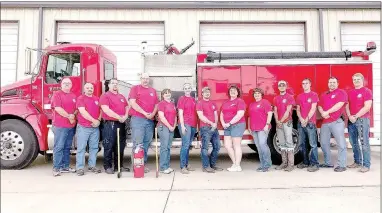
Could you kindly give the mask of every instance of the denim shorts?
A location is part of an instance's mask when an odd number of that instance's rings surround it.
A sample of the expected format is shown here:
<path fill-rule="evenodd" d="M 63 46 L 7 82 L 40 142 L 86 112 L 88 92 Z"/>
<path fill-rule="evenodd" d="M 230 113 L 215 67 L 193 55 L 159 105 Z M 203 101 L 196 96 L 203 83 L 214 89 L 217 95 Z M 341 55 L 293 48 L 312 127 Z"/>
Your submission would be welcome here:
<path fill-rule="evenodd" d="M 232 125 L 228 127 L 228 128 L 224 130 L 224 136 L 238 137 L 242 137 L 244 133 L 246 125 L 245 123 L 238 123 L 233 125 Z"/>

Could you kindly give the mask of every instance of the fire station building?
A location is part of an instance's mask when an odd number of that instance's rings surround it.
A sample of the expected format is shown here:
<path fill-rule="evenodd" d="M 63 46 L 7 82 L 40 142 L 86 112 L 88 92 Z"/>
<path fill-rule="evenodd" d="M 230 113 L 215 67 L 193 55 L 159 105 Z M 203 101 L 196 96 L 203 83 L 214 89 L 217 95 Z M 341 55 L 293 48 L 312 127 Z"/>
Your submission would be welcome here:
<path fill-rule="evenodd" d="M 364 50 L 368 41 L 376 41 L 377 51 L 370 57 L 373 62 L 374 108 L 375 127 L 371 130 L 379 138 L 381 104 L 380 91 L 381 80 L 380 61 L 381 2 L 367 2 L 180 2 L 2 2 L 1 15 L 1 84 L 5 85 L 24 78 L 25 48 L 29 47 L 41 49 L 58 42 L 93 43 L 104 45 L 117 55 L 118 63 L 118 79 L 135 84 L 139 80 L 137 74 L 140 70 L 140 46 L 142 41 L 147 41 L 149 53 L 157 53 L 163 51 L 164 45 L 172 42 L 179 50 L 187 45 L 194 39 L 195 45 L 185 54 L 194 54 L 211 50 L 217 52 L 254 52 L 277 51 L 321 51 Z M 38 57 L 33 57 L 36 64 Z"/>

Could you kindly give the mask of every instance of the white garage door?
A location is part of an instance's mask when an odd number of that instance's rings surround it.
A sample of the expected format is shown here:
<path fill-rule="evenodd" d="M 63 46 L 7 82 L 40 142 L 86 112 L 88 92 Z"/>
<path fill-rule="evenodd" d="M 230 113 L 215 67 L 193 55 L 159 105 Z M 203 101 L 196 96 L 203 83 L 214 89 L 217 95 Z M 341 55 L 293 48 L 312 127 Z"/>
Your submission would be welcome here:
<path fill-rule="evenodd" d="M 1 25 L 1 86 L 4 86 L 8 84 L 12 83 L 16 81 L 17 71 L 17 63 L 18 41 L 18 23 L 6 23 L 2 22 Z"/>
<path fill-rule="evenodd" d="M 102 45 L 111 50 L 117 57 L 117 66 L 118 72 L 117 76 L 119 80 L 126 81 L 133 84 L 137 84 L 139 80 L 138 73 L 141 72 L 141 64 L 140 60 L 141 50 L 141 41 L 148 41 L 148 52 L 151 53 L 162 51 L 164 46 L 164 23 L 58 23 L 57 37 L 57 41 L 66 41 L 76 43 L 84 42 L 87 43 L 94 43 Z"/>
<path fill-rule="evenodd" d="M 217 52 L 259 52 L 282 51 L 305 51 L 305 41 L 304 24 L 215 24 L 200 24 L 200 52 L 214 51 Z"/>
<path fill-rule="evenodd" d="M 381 103 L 380 90 L 381 84 L 380 61 L 380 37 L 381 23 L 342 23 L 341 26 L 341 35 L 342 49 L 345 50 L 347 49 L 353 51 L 365 50 L 367 42 L 372 41 L 376 42 L 377 48 L 376 52 L 371 55 L 370 59 L 373 63 L 373 94 L 374 102 L 373 106 L 374 112 L 374 126 L 373 131 L 376 138 L 380 138 L 380 125 Z"/>

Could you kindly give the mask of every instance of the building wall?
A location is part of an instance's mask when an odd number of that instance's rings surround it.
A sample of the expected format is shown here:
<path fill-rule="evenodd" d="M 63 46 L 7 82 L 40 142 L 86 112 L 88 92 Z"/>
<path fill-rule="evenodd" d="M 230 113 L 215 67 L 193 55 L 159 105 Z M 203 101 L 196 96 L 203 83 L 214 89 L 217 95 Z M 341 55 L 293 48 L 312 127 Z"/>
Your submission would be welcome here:
<path fill-rule="evenodd" d="M 182 48 L 188 44 L 192 38 L 196 41 L 195 46 L 187 53 L 196 53 L 199 48 L 199 26 L 200 22 L 211 22 L 215 21 L 224 22 L 306 22 L 306 45 L 308 51 L 319 51 L 319 39 L 318 14 L 317 10 L 302 10 L 258 9 L 254 10 L 242 9 L 209 9 L 193 10 L 189 9 L 169 10 L 139 10 L 117 9 L 92 9 L 88 10 L 84 9 L 44 9 L 44 30 L 43 34 L 44 42 L 43 46 L 54 44 L 55 40 L 56 21 L 98 21 L 102 22 L 106 21 L 123 22 L 150 21 L 164 21 L 165 25 L 165 39 L 166 43 L 174 43 L 178 48 Z"/>
<path fill-rule="evenodd" d="M 1 8 L 1 21 L 18 21 L 19 25 L 18 51 L 17 64 L 17 80 L 23 79 L 28 77 L 24 75 L 25 65 L 25 49 L 28 47 L 37 48 L 38 44 L 38 35 L 39 17 L 39 13 L 38 9 L 21 9 L 5 8 Z M 33 53 L 32 64 L 32 69 L 37 61 L 37 55 Z"/>
<path fill-rule="evenodd" d="M 325 51 L 336 51 L 341 50 L 341 28 L 340 26 L 341 22 L 381 22 L 381 9 L 355 9 L 341 10 L 337 9 L 335 10 L 323 10 L 323 21 L 324 45 Z"/>

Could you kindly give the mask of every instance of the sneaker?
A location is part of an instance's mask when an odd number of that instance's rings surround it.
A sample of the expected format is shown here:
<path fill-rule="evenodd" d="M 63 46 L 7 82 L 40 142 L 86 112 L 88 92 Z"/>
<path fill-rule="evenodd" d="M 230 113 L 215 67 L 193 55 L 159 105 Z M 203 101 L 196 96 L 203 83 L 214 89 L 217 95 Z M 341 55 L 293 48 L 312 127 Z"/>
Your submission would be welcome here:
<path fill-rule="evenodd" d="M 309 166 L 303 163 L 301 163 L 297 165 L 297 168 L 302 169 L 310 167 Z"/>
<path fill-rule="evenodd" d="M 83 169 L 78 169 L 80 170 L 76 170 L 78 171 L 76 172 L 78 176 L 83 176 L 85 172 L 84 171 Z"/>
<path fill-rule="evenodd" d="M 195 171 L 195 169 L 194 169 L 188 165 L 186 168 L 188 171 Z"/>
<path fill-rule="evenodd" d="M 354 163 L 352 164 L 347 166 L 347 168 L 361 168 L 361 165 L 356 163 Z"/>
<path fill-rule="evenodd" d="M 61 174 L 60 170 L 56 169 L 52 169 L 54 170 L 52 172 L 54 177 L 60 176 Z"/>
<path fill-rule="evenodd" d="M 171 172 L 171 170 L 169 169 L 167 169 L 165 170 L 159 172 L 165 174 L 170 174 Z"/>
<path fill-rule="evenodd" d="M 215 170 L 211 169 L 213 168 L 206 167 L 208 168 L 203 168 L 202 171 L 204 172 L 211 173 L 215 173 Z"/>
<path fill-rule="evenodd" d="M 149 168 L 145 167 L 144 169 L 144 173 L 149 173 L 150 172 Z"/>
<path fill-rule="evenodd" d="M 167 169 L 171 171 L 169 172 L 174 172 L 174 169 L 170 168 Z"/>
<path fill-rule="evenodd" d="M 233 164 L 231 167 L 227 168 L 227 171 L 233 172 L 236 171 L 236 166 Z"/>
<path fill-rule="evenodd" d="M 114 174 L 114 170 L 111 168 L 109 168 L 104 171 L 108 174 Z"/>
<path fill-rule="evenodd" d="M 189 174 L 190 173 L 188 169 L 185 167 L 186 168 L 182 168 L 181 171 L 182 174 Z"/>
<path fill-rule="evenodd" d="M 225 169 L 215 166 L 210 168 L 214 169 L 212 170 L 218 171 L 222 171 Z"/>
<path fill-rule="evenodd" d="M 364 167 L 364 166 L 359 170 L 359 172 L 365 173 L 369 171 L 371 169 L 367 167 Z"/>
<path fill-rule="evenodd" d="M 101 173 L 101 170 L 95 167 L 89 167 L 88 170 L 90 172 L 92 172 L 96 174 L 99 173 Z"/>
<path fill-rule="evenodd" d="M 322 168 L 333 168 L 334 166 L 335 165 L 327 164 L 320 164 L 319 167 Z"/>
<path fill-rule="evenodd" d="M 315 172 L 319 170 L 319 167 L 317 165 L 313 165 L 311 166 L 306 170 L 309 172 Z"/>
<path fill-rule="evenodd" d="M 120 168 L 121 172 L 130 172 L 130 168 L 126 167 L 121 166 L 123 167 Z M 114 172 L 117 172 L 118 171 L 118 167 L 115 167 L 114 170 Z"/>
<path fill-rule="evenodd" d="M 346 167 L 341 167 L 337 166 L 334 170 L 336 172 L 342 172 L 346 171 Z"/>
<path fill-rule="evenodd" d="M 236 166 L 236 170 L 237 172 L 241 172 L 242 170 L 241 166 L 239 165 L 240 166 Z"/>
<path fill-rule="evenodd" d="M 75 173 L 76 171 L 76 170 L 70 167 L 66 168 L 62 168 L 60 171 L 63 173 Z"/>
<path fill-rule="evenodd" d="M 265 168 L 259 167 L 259 168 L 255 170 L 258 172 L 268 172 L 269 170 L 269 168 Z"/>

